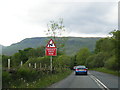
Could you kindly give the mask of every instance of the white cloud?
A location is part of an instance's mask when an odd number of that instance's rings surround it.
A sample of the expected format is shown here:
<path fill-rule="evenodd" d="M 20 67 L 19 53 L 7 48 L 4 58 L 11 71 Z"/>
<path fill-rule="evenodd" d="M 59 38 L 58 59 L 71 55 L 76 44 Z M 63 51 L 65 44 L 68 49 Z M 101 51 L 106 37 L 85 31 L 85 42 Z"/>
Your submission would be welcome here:
<path fill-rule="evenodd" d="M 108 23 L 116 24 L 117 27 L 118 21 L 118 3 L 117 3 L 112 6 L 112 7 L 104 17 L 103 20 L 104 20 Z"/>
<path fill-rule="evenodd" d="M 9 44 L 15 43 L 25 38 L 34 37 L 38 37 L 45 36 L 44 30 L 46 30 L 47 29 L 46 24 L 51 20 L 57 20 L 62 17 L 64 19 L 64 23 L 68 31 L 63 35 L 70 36 L 68 35 L 83 36 L 91 36 L 95 34 L 89 34 L 91 33 L 95 33 L 97 36 L 97 33 L 101 35 L 104 34 L 106 35 L 108 29 L 111 29 L 115 26 L 117 18 L 117 11 L 116 9 L 117 7 L 115 3 L 110 9 L 108 9 L 109 11 L 105 13 L 105 10 L 100 7 L 96 6 L 96 12 L 91 5 L 96 5 L 88 2 L 88 0 L 84 0 L 85 3 L 84 4 L 82 0 L 58 0 L 60 1 L 52 0 L 53 1 L 45 0 L 1 0 L 0 3 L 0 28 L 1 32 L 0 39 L 0 44 L 7 45 L 11 45 Z M 102 2 L 100 0 L 94 1 L 95 0 L 90 0 L 91 2 L 95 2 L 99 1 Z M 109 0 L 112 2 L 117 2 L 117 0 Z M 108 4 L 108 8 L 112 5 L 113 4 Z M 97 30 L 96 28 L 98 28 L 102 30 L 102 31 Z M 108 0 L 105 0 L 105 2 L 108 2 Z M 101 14 L 101 17 L 97 14 Z M 90 17 L 93 15 L 94 13 L 94 17 Z M 89 29 L 91 31 L 86 31 Z M 97 10 L 101 10 L 102 11 L 97 11 Z M 84 30 L 84 32 L 80 31 L 83 30 Z M 107 7 L 105 8 L 106 10 L 107 8 Z M 101 27 L 104 26 L 104 28 Z M 99 21 L 102 20 L 101 22 Z M 103 13 L 103 17 L 102 15 Z M 92 20 L 92 24 L 91 22 Z"/>

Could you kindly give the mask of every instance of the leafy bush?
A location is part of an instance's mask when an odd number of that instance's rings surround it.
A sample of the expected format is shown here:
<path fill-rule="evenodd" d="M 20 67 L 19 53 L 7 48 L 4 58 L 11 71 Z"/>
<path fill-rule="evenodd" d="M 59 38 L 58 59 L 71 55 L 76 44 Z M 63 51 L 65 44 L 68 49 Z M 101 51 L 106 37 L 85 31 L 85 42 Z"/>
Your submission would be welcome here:
<path fill-rule="evenodd" d="M 53 60 L 53 66 L 55 67 L 59 67 L 62 68 L 60 67 L 65 68 L 63 67 L 68 68 L 71 66 L 71 58 L 69 56 L 63 55 L 61 55 L 57 57 Z"/>
<path fill-rule="evenodd" d="M 36 78 L 38 74 L 38 72 L 34 70 L 32 70 L 28 68 L 23 67 L 21 68 L 17 71 L 17 73 L 18 77 L 23 78 L 28 81 L 31 81 L 35 79 L 33 78 Z"/>
<path fill-rule="evenodd" d="M 4 88 L 10 87 L 9 86 L 9 82 L 11 82 L 11 78 L 12 80 L 11 75 L 12 74 L 7 73 L 9 72 L 3 71 L 2 74 L 2 86 L 4 86 Z"/>
<path fill-rule="evenodd" d="M 2 59 L 2 67 L 7 67 L 8 61 L 8 59 L 12 58 L 10 56 L 2 55 L 2 57 L 0 56 Z"/>
<path fill-rule="evenodd" d="M 94 66 L 97 67 L 103 67 L 104 65 L 105 57 L 103 52 L 101 52 L 97 54 L 96 55 L 94 59 Z"/>
<path fill-rule="evenodd" d="M 81 48 L 77 53 L 76 59 L 77 63 L 77 65 L 84 65 L 86 63 L 86 59 L 89 57 L 90 53 L 89 49 L 87 48 Z"/>
<path fill-rule="evenodd" d="M 94 61 L 95 55 L 92 55 L 88 57 L 85 64 L 86 64 L 86 67 L 91 68 L 93 68 L 95 64 L 94 62 L 96 61 Z"/>
<path fill-rule="evenodd" d="M 118 64 L 115 59 L 116 59 L 115 56 L 113 56 L 109 58 L 105 63 L 105 67 L 109 69 L 116 70 L 118 68 Z"/>

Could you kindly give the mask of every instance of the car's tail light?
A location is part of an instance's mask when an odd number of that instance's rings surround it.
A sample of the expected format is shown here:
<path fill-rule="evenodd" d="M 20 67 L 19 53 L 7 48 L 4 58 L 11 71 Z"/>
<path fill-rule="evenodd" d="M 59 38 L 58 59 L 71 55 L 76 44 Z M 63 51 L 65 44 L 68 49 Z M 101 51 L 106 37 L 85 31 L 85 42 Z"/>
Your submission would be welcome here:
<path fill-rule="evenodd" d="M 76 69 L 76 71 L 79 71 L 79 69 Z"/>
<path fill-rule="evenodd" d="M 87 69 L 84 69 L 85 72 Z"/>

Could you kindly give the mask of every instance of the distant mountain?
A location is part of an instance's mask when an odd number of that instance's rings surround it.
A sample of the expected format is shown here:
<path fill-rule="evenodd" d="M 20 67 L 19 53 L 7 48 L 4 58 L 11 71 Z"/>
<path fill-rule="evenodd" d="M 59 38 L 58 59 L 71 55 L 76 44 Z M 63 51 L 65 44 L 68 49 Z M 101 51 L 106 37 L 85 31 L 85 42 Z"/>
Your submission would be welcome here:
<path fill-rule="evenodd" d="M 2 49 L 6 47 L 0 44 L 0 54 L 2 54 Z"/>
<path fill-rule="evenodd" d="M 48 38 L 46 37 L 35 37 L 33 38 L 27 38 L 17 43 L 15 43 L 9 46 L 2 48 L 3 53 L 2 51 L 2 53 L 6 55 L 12 55 L 18 51 L 18 50 L 22 50 L 22 49 L 30 47 L 35 48 L 42 46 L 46 46 Z M 89 37 L 91 38 L 76 37 L 68 37 L 68 39 L 65 46 L 66 52 L 69 56 L 70 55 L 77 53 L 75 52 L 78 51 L 80 48 L 85 47 L 89 48 L 91 52 L 92 51 L 94 50 L 96 41 L 100 39 L 101 38 L 96 37 L 98 38 Z"/>
<path fill-rule="evenodd" d="M 70 37 L 68 41 L 66 43 L 66 47 L 65 45 L 66 49 L 66 52 L 68 55 L 71 54 L 69 55 L 73 54 L 73 55 L 79 50 L 81 50 L 79 49 L 85 47 L 90 49 L 91 52 L 93 52 L 95 47 L 96 41 L 100 39 L 100 37 L 94 37 L 96 38 L 90 37 L 91 38 L 85 37 L 87 38 L 79 37 Z"/>
<path fill-rule="evenodd" d="M 35 48 L 40 46 L 45 45 L 45 40 L 47 40 L 47 38 L 45 37 L 37 37 L 33 38 L 27 38 L 17 43 L 11 44 L 13 45 L 7 46 L 5 49 L 4 47 L 2 51 L 4 51 L 2 53 L 6 55 L 12 55 L 18 51 L 18 50 L 22 50 L 22 49 L 30 47 Z"/>

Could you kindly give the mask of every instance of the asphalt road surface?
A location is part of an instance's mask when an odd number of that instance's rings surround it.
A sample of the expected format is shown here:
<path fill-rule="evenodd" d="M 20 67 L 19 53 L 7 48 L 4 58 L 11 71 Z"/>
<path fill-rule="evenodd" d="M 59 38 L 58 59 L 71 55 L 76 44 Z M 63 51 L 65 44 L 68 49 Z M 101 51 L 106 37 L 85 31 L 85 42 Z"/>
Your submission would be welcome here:
<path fill-rule="evenodd" d="M 50 88 L 92 88 L 105 90 L 109 90 L 113 89 L 114 90 L 118 90 L 118 85 L 119 87 L 118 82 L 118 77 L 113 75 L 100 72 L 92 71 L 88 71 L 88 75 L 75 75 L 75 72 L 73 72 L 73 73 L 63 80 L 61 80 L 61 81 L 54 84 L 49 87 Z"/>

